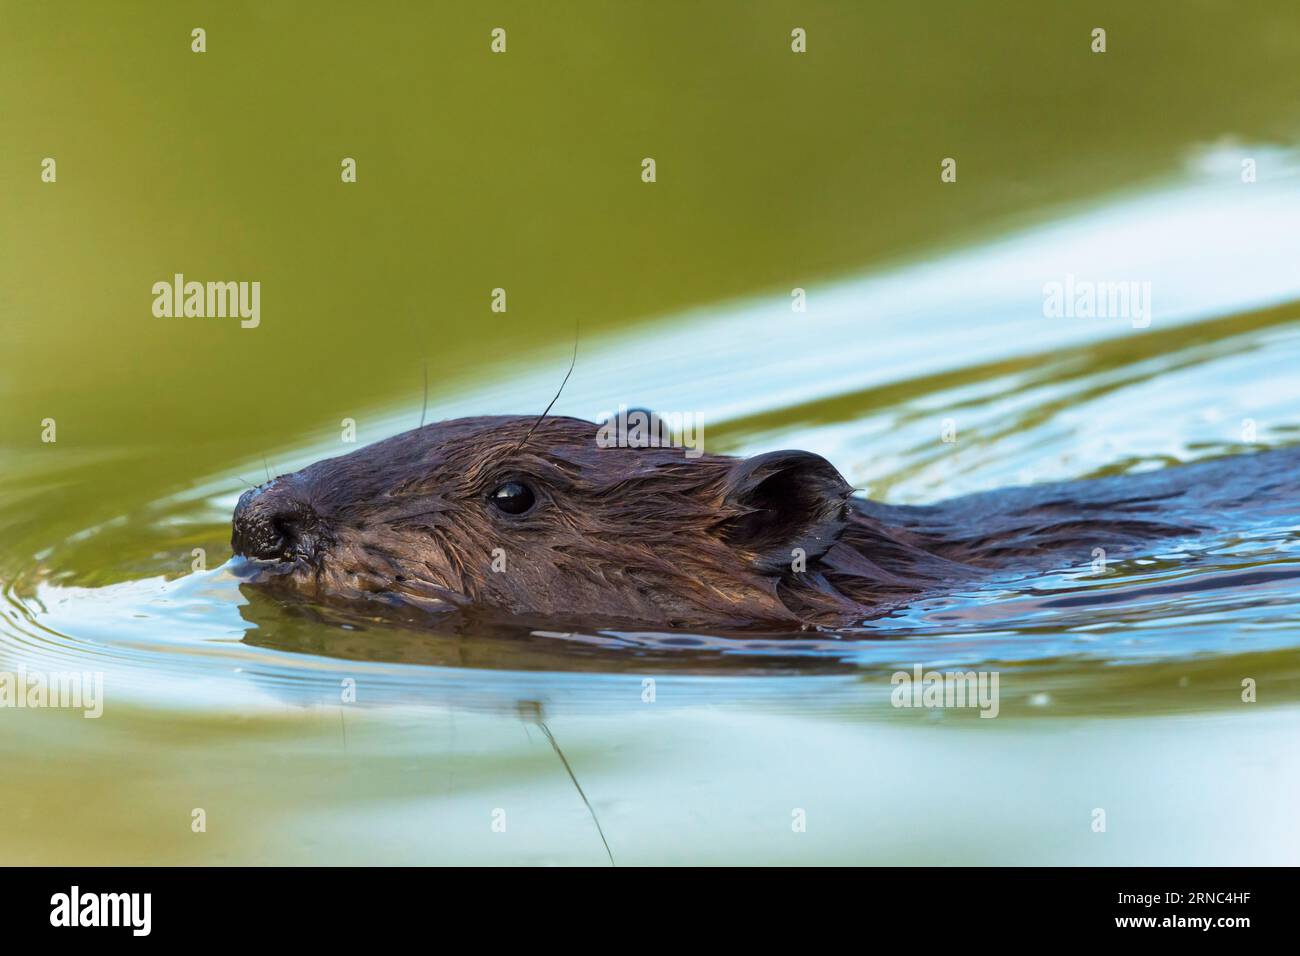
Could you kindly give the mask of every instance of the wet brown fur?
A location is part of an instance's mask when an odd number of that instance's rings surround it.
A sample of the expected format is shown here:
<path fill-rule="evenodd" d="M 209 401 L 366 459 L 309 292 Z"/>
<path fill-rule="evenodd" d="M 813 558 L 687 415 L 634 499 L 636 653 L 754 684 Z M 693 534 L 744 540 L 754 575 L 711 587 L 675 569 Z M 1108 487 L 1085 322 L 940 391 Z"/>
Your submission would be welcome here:
<path fill-rule="evenodd" d="M 1264 505 L 1295 512 L 1299 494 L 1296 450 L 1245 455 L 1151 473 L 998 491 L 921 507 L 895 507 L 858 499 L 829 462 L 805 452 L 777 452 L 748 459 L 706 455 L 691 460 L 678 448 L 601 448 L 593 423 L 570 418 L 480 417 L 430 424 L 277 479 L 243 495 L 236 513 L 236 551 L 272 531 L 278 513 L 296 514 L 298 542 L 284 561 L 257 564 L 251 577 L 322 600 L 367 599 L 420 608 L 651 627 L 763 628 L 842 627 L 998 572 L 1086 566 L 1097 546 L 1115 557 L 1220 527 L 1227 512 Z M 526 482 L 539 498 L 526 515 L 505 516 L 487 500 L 493 489 L 508 479 Z M 494 548 L 504 553 L 505 571 L 493 571 Z M 795 571 L 795 548 L 806 554 L 806 569 Z"/>

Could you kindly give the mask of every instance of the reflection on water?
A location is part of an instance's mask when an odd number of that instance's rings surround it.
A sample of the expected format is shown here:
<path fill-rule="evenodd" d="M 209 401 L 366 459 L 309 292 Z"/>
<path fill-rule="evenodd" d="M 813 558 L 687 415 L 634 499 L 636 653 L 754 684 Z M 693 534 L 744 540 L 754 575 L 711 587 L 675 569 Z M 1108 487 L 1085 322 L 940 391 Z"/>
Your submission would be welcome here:
<path fill-rule="evenodd" d="M 1003 576 L 842 634 L 754 635 L 611 632 L 582 626 L 389 621 L 367 611 L 280 601 L 242 587 L 224 568 L 179 573 L 196 547 L 216 566 L 226 557 L 229 512 L 258 458 L 61 538 L 16 517 L 37 498 L 8 502 L 0 664 L 106 672 L 107 714 L 94 730 L 62 734 L 60 718 L 21 714 L 15 776 L 43 794 L 111 755 L 121 773 L 87 775 L 101 793 L 89 816 L 113 832 L 85 852 L 51 841 L 49 807 L 21 797 L 7 817 L 30 820 L 42 839 L 15 843 L 15 859 L 102 860 L 601 861 L 604 851 L 585 802 L 598 814 L 613 855 L 635 863 L 691 859 L 946 861 L 955 844 L 979 862 L 1291 860 L 1300 842 L 1293 825 L 1300 687 L 1300 529 L 1288 518 L 1253 513 L 1207 536 L 1113 563 L 1099 576 L 1086 565 L 1028 577 Z M 589 417 L 622 401 L 703 412 L 714 452 L 800 446 L 825 454 L 874 497 L 906 504 L 1019 482 L 1097 476 L 1293 442 L 1300 427 L 1300 233 L 1293 166 L 1251 187 L 1207 181 L 1204 162 L 1186 179 L 990 243 L 816 291 L 816 334 L 781 301 L 752 300 L 639 332 L 589 339 L 557 411 Z M 918 664 L 927 669 L 996 670 L 1002 675 L 1000 720 L 890 707 L 890 675 Z M 1115 319 L 1045 319 L 1041 287 L 1067 273 L 1150 281 L 1154 319 L 1146 329 Z M 561 364 L 538 363 L 487 377 L 493 385 L 437 398 L 430 417 L 524 410 L 552 388 Z M 189 807 L 202 801 L 230 821 L 201 847 L 186 843 Z M 1160 809 L 1231 818 L 1215 832 L 1177 830 Z M 1091 841 L 1086 814 L 1107 805 L 1127 840 Z M 306 443 L 268 453 L 281 472 L 338 446 Z M 39 784 L 27 759 L 41 742 L 70 758 Z M 790 809 L 812 807 L 808 842 L 790 844 Z M 413 425 L 420 411 L 404 403 L 369 438 Z M 514 840 L 492 842 L 491 812 L 512 813 Z M 175 836 L 149 828 L 153 815 L 174 817 Z M 939 441 L 943 419 L 953 418 L 958 441 Z M 62 461 L 63 476 L 104 462 Z M 31 480 L 61 478 L 23 461 Z M 647 349 L 674 360 L 646 366 Z M 1247 680 L 1259 702 L 1241 702 Z"/>

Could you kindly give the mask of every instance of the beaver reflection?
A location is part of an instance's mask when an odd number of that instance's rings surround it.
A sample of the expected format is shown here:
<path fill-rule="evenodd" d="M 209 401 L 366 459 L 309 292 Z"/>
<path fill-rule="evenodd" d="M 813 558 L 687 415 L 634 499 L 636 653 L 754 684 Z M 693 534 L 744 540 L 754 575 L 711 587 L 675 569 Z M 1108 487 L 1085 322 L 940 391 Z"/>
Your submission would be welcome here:
<path fill-rule="evenodd" d="M 1087 565 L 1097 547 L 1114 556 L 1134 555 L 1170 541 L 1220 529 L 1250 509 L 1300 513 L 1299 450 L 1254 453 L 1138 474 L 1001 490 L 924 506 L 891 506 L 859 499 L 831 463 L 809 451 L 783 450 L 743 459 L 714 455 L 687 458 L 675 448 L 599 447 L 596 424 L 571 418 L 505 416 L 458 419 L 417 428 L 342 457 L 325 460 L 244 493 L 234 513 L 232 545 L 250 581 L 319 601 L 367 601 L 406 610 L 656 628 L 793 630 L 851 625 L 992 574 Z"/>
<path fill-rule="evenodd" d="M 364 603 L 332 605 L 307 599 L 299 594 L 250 593 L 252 600 L 238 609 L 249 626 L 242 640 L 250 645 L 285 652 L 367 663 L 402 664 L 527 673 L 608 673 L 692 675 L 823 675 L 856 673 L 860 642 L 829 635 L 754 633 L 715 634 L 671 632 L 618 632 L 578 626 L 562 631 L 534 627 L 519 620 L 493 621 L 471 613 L 429 615 L 422 611 Z"/>

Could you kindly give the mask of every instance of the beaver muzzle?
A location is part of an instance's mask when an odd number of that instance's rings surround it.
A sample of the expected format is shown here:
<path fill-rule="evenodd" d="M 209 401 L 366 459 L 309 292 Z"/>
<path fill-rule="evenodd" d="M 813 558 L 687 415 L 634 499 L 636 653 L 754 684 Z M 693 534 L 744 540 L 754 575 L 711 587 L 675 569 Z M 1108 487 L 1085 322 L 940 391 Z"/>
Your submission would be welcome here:
<path fill-rule="evenodd" d="M 240 498 L 233 515 L 231 544 L 235 554 L 259 560 L 314 563 L 318 557 L 323 537 L 320 518 L 309 504 L 296 494 L 285 479 L 277 479 L 267 484 L 247 491 Z"/>

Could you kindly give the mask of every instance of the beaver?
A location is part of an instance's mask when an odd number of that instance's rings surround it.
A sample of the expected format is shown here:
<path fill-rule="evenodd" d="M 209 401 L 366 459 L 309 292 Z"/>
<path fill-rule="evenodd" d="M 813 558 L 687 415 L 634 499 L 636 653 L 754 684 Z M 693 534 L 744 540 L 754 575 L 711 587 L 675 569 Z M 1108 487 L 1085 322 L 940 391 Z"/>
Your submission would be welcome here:
<path fill-rule="evenodd" d="M 861 498 L 828 460 L 808 451 L 778 450 L 744 458 L 707 454 L 689 458 L 673 447 L 601 447 L 592 421 L 545 415 L 461 418 L 423 426 L 275 479 L 242 494 L 233 515 L 232 546 L 246 579 L 323 602 L 368 600 L 408 609 L 656 628 L 801 630 L 847 628 L 996 574 L 1087 567 L 1100 547 L 1110 557 L 1149 551 L 1157 544 L 1221 529 L 1229 515 L 1300 513 L 1299 448 L 1235 455 L 1153 471 L 984 492 L 924 506 L 888 505 Z"/>

